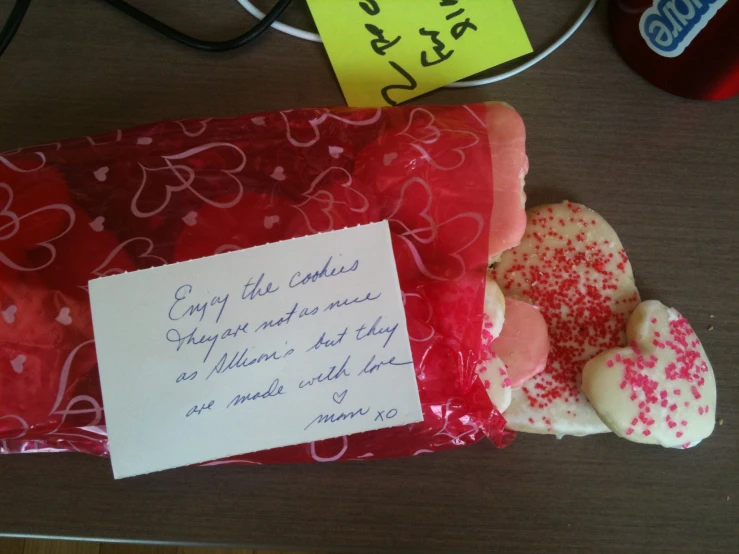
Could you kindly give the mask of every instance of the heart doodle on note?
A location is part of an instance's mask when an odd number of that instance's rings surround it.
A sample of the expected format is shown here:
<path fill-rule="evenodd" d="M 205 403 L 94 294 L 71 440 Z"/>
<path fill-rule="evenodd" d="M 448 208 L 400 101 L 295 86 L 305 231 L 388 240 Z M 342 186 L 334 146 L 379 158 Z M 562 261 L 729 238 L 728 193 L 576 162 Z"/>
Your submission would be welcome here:
<path fill-rule="evenodd" d="M 338 404 L 341 404 L 346 396 L 349 389 L 345 389 L 342 393 L 333 393 L 333 401 Z"/>

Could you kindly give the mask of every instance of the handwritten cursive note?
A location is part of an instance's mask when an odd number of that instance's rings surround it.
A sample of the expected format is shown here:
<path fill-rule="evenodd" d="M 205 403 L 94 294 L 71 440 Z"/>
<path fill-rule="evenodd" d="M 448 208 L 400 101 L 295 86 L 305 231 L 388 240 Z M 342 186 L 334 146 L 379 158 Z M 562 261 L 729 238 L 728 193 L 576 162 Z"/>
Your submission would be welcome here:
<path fill-rule="evenodd" d="M 431 91 L 442 86 L 531 52 L 531 46 L 512 0 L 307 0 L 348 105 L 360 107 L 395 105 Z"/>
<path fill-rule="evenodd" d="M 422 421 L 422 415 L 387 221 L 91 281 L 90 292 L 96 343 L 114 476 L 120 478 L 251 452 Z"/>

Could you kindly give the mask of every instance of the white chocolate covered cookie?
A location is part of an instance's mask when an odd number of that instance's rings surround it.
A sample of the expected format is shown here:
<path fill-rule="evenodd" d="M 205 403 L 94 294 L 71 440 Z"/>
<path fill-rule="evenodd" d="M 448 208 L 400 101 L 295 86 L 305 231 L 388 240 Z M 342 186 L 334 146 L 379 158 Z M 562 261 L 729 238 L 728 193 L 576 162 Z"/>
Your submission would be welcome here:
<path fill-rule="evenodd" d="M 488 279 L 486 283 L 484 306 L 484 318 L 482 332 L 481 358 L 477 368 L 477 372 L 492 402 L 500 412 L 505 411 L 511 403 L 511 386 L 506 367 L 500 358 L 492 351 L 491 347 L 496 338 L 500 335 L 504 323 L 506 303 L 505 299 L 499 287 L 495 281 Z"/>
<path fill-rule="evenodd" d="M 675 310 L 653 300 L 641 303 L 630 317 L 627 332 L 629 343 L 627 347 L 612 349 L 602 353 L 588 362 L 583 373 L 582 389 L 602 419 L 617 435 L 635 442 L 687 448 L 710 435 L 714 429 L 716 400 L 716 385 L 712 368 L 699 339 L 686 319 Z"/>
<path fill-rule="evenodd" d="M 600 215 L 582 205 L 567 202 L 529 209 L 526 232 L 520 245 L 504 253 L 492 272 L 505 295 L 528 301 L 539 307 L 549 329 L 550 351 L 545 370 L 513 391 L 511 405 L 506 414 L 509 428 L 516 431 L 579 436 L 610 431 L 602 422 L 580 388 L 583 367 L 588 360 L 607 349 L 624 345 L 627 319 L 639 301 L 630 263 L 616 233 Z"/>

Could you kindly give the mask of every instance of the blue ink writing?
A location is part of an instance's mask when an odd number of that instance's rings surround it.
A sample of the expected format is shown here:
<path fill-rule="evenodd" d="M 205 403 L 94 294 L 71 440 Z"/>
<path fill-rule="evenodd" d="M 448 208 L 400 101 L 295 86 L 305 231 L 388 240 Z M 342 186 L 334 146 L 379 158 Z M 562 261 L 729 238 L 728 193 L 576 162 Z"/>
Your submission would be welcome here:
<path fill-rule="evenodd" d="M 321 373 L 308 380 L 303 381 L 301 380 L 299 384 L 299 388 L 302 389 L 308 386 L 311 386 L 325 382 L 329 382 L 337 380 L 342 377 L 348 377 L 352 374 L 347 370 L 347 366 L 352 356 L 347 356 L 347 357 L 339 369 L 337 364 L 331 367 L 327 374 Z"/>
<path fill-rule="evenodd" d="M 188 374 L 185 372 L 181 373 L 176 379 L 176 383 L 179 383 L 185 381 L 191 381 L 195 379 L 197 377 L 198 373 L 197 371 L 192 372 L 194 373 Z"/>
<path fill-rule="evenodd" d="M 363 303 L 368 301 L 372 301 L 376 300 L 381 297 L 381 293 L 377 293 L 377 296 L 372 296 L 372 292 L 368 292 L 364 298 L 356 297 L 352 299 L 346 298 L 335 301 L 329 304 L 324 308 L 324 312 L 343 307 L 350 305 Z"/>
<path fill-rule="evenodd" d="M 301 318 L 318 314 L 319 310 L 318 306 L 313 308 L 312 309 L 304 308 L 302 309 L 299 314 L 299 318 Z"/>
<path fill-rule="evenodd" d="M 318 424 L 333 423 L 353 419 L 358 416 L 366 416 L 370 411 L 370 407 L 358 409 L 352 412 L 343 412 L 338 414 L 334 413 L 323 415 L 325 414 L 320 414 L 309 423 L 304 429 L 305 430 L 311 427 L 314 423 Z"/>
<path fill-rule="evenodd" d="M 211 410 L 211 409 L 215 404 L 215 400 L 211 400 L 208 404 L 203 403 L 201 406 L 194 406 L 186 413 L 186 417 L 189 417 L 193 415 L 201 415 L 205 411 Z"/>
<path fill-rule="evenodd" d="M 360 371 L 358 375 L 369 375 L 385 366 L 402 366 L 414 363 L 412 361 L 404 362 L 397 362 L 394 356 L 388 360 L 384 361 L 375 361 L 376 357 L 374 354 L 372 357 L 362 370 Z"/>
<path fill-rule="evenodd" d="M 200 336 L 196 336 L 197 331 L 197 327 L 183 337 L 177 329 L 169 329 L 166 334 L 166 338 L 169 342 L 173 342 L 177 343 L 177 352 L 184 346 L 191 345 L 210 344 L 203 360 L 203 362 L 207 361 L 208 357 L 213 349 L 218 338 L 218 335 L 209 335 L 201 334 Z"/>
<path fill-rule="evenodd" d="M 185 301 L 190 293 L 192 293 L 192 286 L 188 284 L 179 287 L 174 294 L 175 300 L 168 313 L 169 319 L 173 321 L 177 321 L 186 317 L 199 314 L 199 321 L 203 320 L 208 306 L 221 306 L 215 321 L 219 322 L 221 316 L 224 310 L 229 297 L 228 293 L 224 297 L 216 296 L 212 297 L 210 301 L 203 303 L 195 303 L 186 307 L 178 304 Z"/>
<path fill-rule="evenodd" d="M 374 421 L 379 421 L 377 420 L 383 421 L 386 419 L 393 419 L 398 413 L 397 409 L 392 409 L 388 411 L 382 410 L 378 410 Z"/>
<path fill-rule="evenodd" d="M 229 353 L 224 353 L 206 378 L 207 381 L 214 373 L 219 374 L 224 373 L 230 369 L 249 367 L 253 365 L 286 358 L 294 353 L 292 347 L 285 352 L 281 353 L 274 351 L 267 353 L 262 353 L 255 357 L 249 357 L 249 349 L 248 347 L 241 351 L 234 352 L 229 362 Z"/>
<path fill-rule="evenodd" d="M 359 260 L 355 260 L 352 265 L 348 268 L 342 265 L 339 268 L 330 266 L 334 256 L 330 256 L 322 269 L 304 275 L 300 272 L 294 273 L 289 282 L 289 287 L 293 288 L 311 283 L 314 283 L 321 279 L 334 277 L 351 272 L 357 271 L 359 267 Z"/>
<path fill-rule="evenodd" d="M 267 283 L 263 289 L 261 285 L 265 275 L 263 272 L 259 277 L 255 283 L 251 277 L 249 280 L 244 286 L 242 297 L 243 300 L 252 300 L 279 291 L 279 287 L 274 287 L 272 282 Z"/>
<path fill-rule="evenodd" d="M 322 349 L 331 348 L 339 345 L 348 332 L 348 326 L 343 331 L 337 335 L 337 338 L 332 340 L 325 337 L 327 333 L 323 332 L 315 344 L 306 350 L 306 352 L 310 352 L 312 350 L 318 350 Z"/>
<path fill-rule="evenodd" d="M 239 324 L 236 328 L 229 328 L 219 334 L 208 335 L 204 334 L 197 334 L 198 330 L 196 326 L 190 333 L 182 336 L 179 330 L 172 328 L 167 331 L 166 338 L 169 342 L 177 343 L 177 349 L 178 353 L 183 346 L 210 344 L 202 362 L 206 362 L 215 345 L 219 339 L 237 338 L 241 334 L 247 333 L 249 323 Z"/>
<path fill-rule="evenodd" d="M 276 320 L 269 320 L 265 321 L 258 326 L 255 332 L 266 329 L 277 327 L 284 325 L 289 324 L 293 316 L 296 312 L 298 307 L 298 303 L 295 303 L 292 309 L 283 316 Z"/>
<path fill-rule="evenodd" d="M 248 393 L 244 395 L 236 395 L 232 401 L 227 405 L 227 409 L 233 406 L 238 406 L 248 401 L 270 398 L 285 394 L 283 386 L 279 384 L 279 379 L 275 379 L 266 391 L 262 392 L 258 392 Z"/>
<path fill-rule="evenodd" d="M 366 325 L 363 325 L 356 330 L 356 340 L 360 341 L 368 337 L 388 335 L 383 347 L 384 348 L 388 345 L 398 327 L 397 323 L 391 327 L 381 327 L 382 315 L 375 320 L 375 321 L 370 328 L 366 331 Z"/>

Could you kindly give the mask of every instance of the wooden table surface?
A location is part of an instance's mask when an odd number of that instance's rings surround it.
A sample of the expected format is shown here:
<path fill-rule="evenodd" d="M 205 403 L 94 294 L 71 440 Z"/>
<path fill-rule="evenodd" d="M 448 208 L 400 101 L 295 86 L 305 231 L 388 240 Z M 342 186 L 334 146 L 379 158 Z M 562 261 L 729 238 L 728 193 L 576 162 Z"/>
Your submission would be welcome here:
<path fill-rule="evenodd" d="M 611 44 L 602 8 L 563 48 L 525 74 L 496 85 L 476 89 L 437 91 L 419 102 L 454 103 L 504 99 L 519 110 L 527 124 L 531 170 L 527 183 L 530 204 L 567 199 L 582 202 L 603 214 L 618 231 L 632 261 L 642 295 L 677 307 L 693 323 L 714 365 L 719 393 L 718 415 L 724 420 L 712 437 L 695 449 L 680 451 L 636 445 L 609 435 L 581 438 L 520 435 L 513 445 L 501 451 L 486 443 L 440 454 L 388 461 L 260 467 L 188 468 L 114 482 L 108 461 L 80 455 L 25 455 L 0 457 L 0 533 L 345 551 L 415 550 L 529 552 L 730 552 L 739 544 L 739 380 L 734 356 L 739 354 L 739 100 L 704 104 L 673 97 L 644 82 L 623 63 Z M 256 45 L 224 56 L 186 50 L 157 36 L 102 3 L 90 0 L 36 0 L 15 42 L 0 60 L 0 150 L 162 119 L 243 114 L 254 111 L 338 104 L 344 102 L 322 48 L 272 31 Z M 138 0 L 136 4 L 188 31 L 213 38 L 237 33 L 252 22 L 233 1 L 187 0 Z M 516 0 L 534 46 L 543 47 L 561 33 L 583 2 L 579 0 Z M 308 24 L 306 8 L 297 1 L 286 20 Z M 0 16 L 7 14 L 10 2 L 2 2 Z"/>

